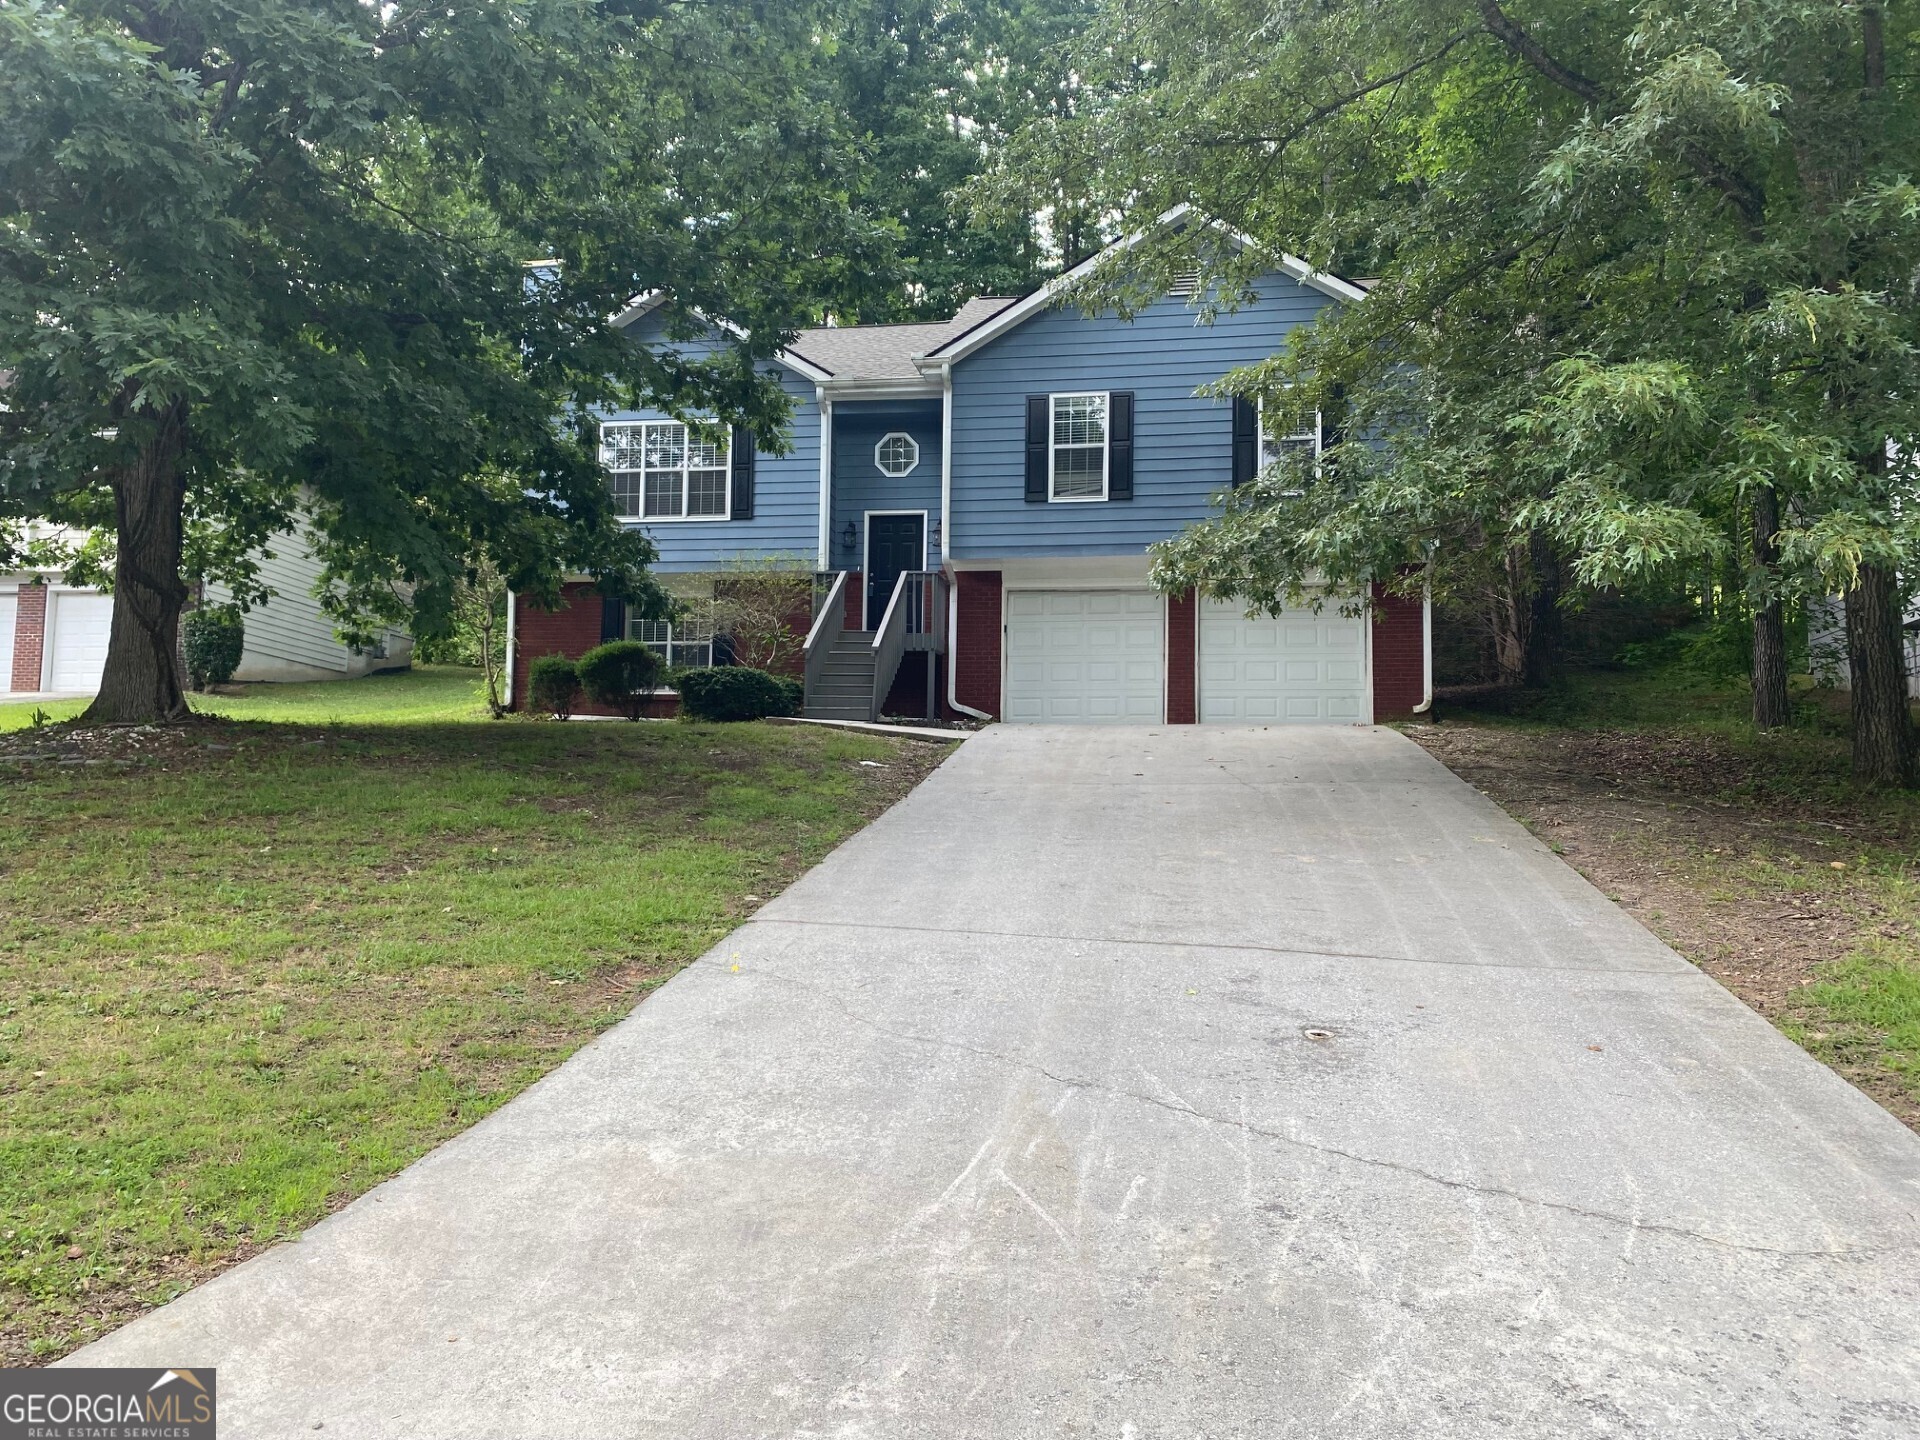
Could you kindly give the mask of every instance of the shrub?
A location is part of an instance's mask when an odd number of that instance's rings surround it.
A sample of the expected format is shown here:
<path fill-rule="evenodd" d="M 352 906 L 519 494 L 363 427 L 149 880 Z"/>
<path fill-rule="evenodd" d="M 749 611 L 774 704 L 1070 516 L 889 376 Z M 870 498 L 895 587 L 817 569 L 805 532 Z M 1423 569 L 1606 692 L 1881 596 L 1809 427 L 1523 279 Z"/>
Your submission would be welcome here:
<path fill-rule="evenodd" d="M 802 678 L 788 675 L 776 675 L 775 678 L 787 695 L 788 701 L 787 715 L 797 716 L 803 714 L 805 703 L 805 683 Z"/>
<path fill-rule="evenodd" d="M 244 623 L 242 613 L 235 605 L 201 606 L 187 615 L 184 621 L 183 649 L 191 684 L 200 691 L 229 682 L 238 668 L 244 651 Z"/>
<path fill-rule="evenodd" d="M 578 662 L 580 684 L 594 702 L 618 710 L 631 721 L 639 720 L 645 710 L 649 692 L 657 686 L 665 666 L 659 655 L 639 641 L 611 641 L 587 652 Z"/>
<path fill-rule="evenodd" d="M 574 661 L 562 655 L 552 654 L 534 659 L 529 670 L 529 697 L 532 708 L 560 719 L 570 717 L 582 687 L 578 667 Z"/>
<path fill-rule="evenodd" d="M 729 666 L 688 670 L 681 675 L 678 684 L 683 714 L 692 719 L 726 722 L 755 720 L 771 716 L 786 716 L 796 711 L 790 688 L 780 677 L 747 667 Z"/>

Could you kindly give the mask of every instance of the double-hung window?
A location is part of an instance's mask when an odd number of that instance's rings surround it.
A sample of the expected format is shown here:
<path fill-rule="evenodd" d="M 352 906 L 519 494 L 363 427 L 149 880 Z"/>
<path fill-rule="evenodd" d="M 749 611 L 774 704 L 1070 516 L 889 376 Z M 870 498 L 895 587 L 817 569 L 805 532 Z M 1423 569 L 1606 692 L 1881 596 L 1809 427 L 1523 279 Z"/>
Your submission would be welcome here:
<path fill-rule="evenodd" d="M 1108 393 L 1052 394 L 1049 479 L 1049 498 L 1053 501 L 1099 501 L 1108 498 Z"/>
<path fill-rule="evenodd" d="M 1304 430 L 1282 435 L 1270 435 L 1265 422 L 1264 405 L 1262 400 L 1259 424 L 1260 446 L 1260 467 L 1263 471 L 1283 456 L 1290 454 L 1304 455 L 1311 459 L 1315 476 L 1319 470 L 1318 458 L 1322 449 L 1322 416 L 1318 409 L 1313 412 L 1310 426 Z M 1282 492 L 1288 496 L 1299 496 L 1306 493 L 1298 488 Z"/>
<path fill-rule="evenodd" d="M 1285 435 L 1270 435 L 1266 424 L 1263 401 L 1261 407 L 1259 432 L 1261 437 L 1260 468 L 1264 469 L 1283 455 L 1297 453 L 1317 458 L 1322 451 L 1322 419 L 1319 410 L 1314 411 L 1309 428 Z"/>
<path fill-rule="evenodd" d="M 628 637 L 645 645 L 659 655 L 670 667 L 708 667 L 713 663 L 714 633 L 711 621 L 695 618 L 684 618 L 674 621 L 630 620 Z"/>
<path fill-rule="evenodd" d="M 678 421 L 608 422 L 602 426 L 602 460 L 610 474 L 610 484 L 622 518 L 651 520 L 726 519 L 729 513 L 729 446 L 723 441 L 703 440 Z"/>

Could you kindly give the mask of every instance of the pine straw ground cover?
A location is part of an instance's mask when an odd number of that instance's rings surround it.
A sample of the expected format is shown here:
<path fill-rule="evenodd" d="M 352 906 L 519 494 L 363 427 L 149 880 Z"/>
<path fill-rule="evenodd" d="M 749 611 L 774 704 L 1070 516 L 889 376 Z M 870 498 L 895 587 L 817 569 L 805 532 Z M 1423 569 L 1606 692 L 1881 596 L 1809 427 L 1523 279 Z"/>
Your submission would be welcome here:
<path fill-rule="evenodd" d="M 1618 672 L 1580 676 L 1542 697 L 1439 707 L 1440 723 L 1405 727 L 1408 735 L 1525 824 L 1599 888 L 1676 949 L 1910 1126 L 1920 1125 L 1920 795 L 1863 790 L 1850 781 L 1843 694 L 1801 690 L 1793 728 L 1759 736 L 1745 722 L 1746 695 L 1740 687 L 1672 670 L 1653 674 Z"/>
<path fill-rule="evenodd" d="M 454 674 L 291 688 L 288 700 L 243 695 L 256 715 L 326 704 L 339 724 L 206 719 L 180 731 L 77 732 L 57 725 L 0 735 L 0 1364 L 45 1362 L 314 1221 L 498 1106 L 604 1028 L 918 781 L 949 747 L 800 727 L 483 721 L 473 706 L 471 677 Z"/>

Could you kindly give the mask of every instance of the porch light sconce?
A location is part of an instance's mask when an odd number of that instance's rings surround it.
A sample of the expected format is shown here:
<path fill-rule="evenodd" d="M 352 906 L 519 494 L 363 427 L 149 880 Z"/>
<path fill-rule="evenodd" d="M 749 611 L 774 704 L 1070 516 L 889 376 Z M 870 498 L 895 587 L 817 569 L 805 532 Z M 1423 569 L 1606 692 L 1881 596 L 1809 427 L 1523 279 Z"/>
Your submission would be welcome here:
<path fill-rule="evenodd" d="M 853 552 L 857 543 L 858 533 L 855 523 L 849 520 L 838 530 L 838 537 L 840 548 L 849 554 Z"/>

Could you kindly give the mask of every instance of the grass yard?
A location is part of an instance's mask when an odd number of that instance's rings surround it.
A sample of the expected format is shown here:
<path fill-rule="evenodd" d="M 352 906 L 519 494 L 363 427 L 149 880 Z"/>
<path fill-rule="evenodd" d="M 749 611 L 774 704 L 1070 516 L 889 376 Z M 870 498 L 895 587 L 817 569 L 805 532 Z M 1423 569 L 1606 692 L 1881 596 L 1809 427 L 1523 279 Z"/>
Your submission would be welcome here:
<path fill-rule="evenodd" d="M 0 1365 L 48 1360 L 319 1218 L 498 1106 L 593 1036 L 917 782 L 947 747 L 803 727 L 484 721 L 468 672 L 429 672 L 320 686 L 264 687 L 213 702 L 219 718 L 171 732 L 17 728 L 0 737 Z"/>
<path fill-rule="evenodd" d="M 1802 689 L 1796 697 L 1796 724 L 1785 731 L 1759 736 L 1748 725 L 1746 686 L 1671 666 L 1579 675 L 1544 695 L 1438 707 L 1440 724 L 1407 726 L 1407 734 L 1500 804 L 1661 937 L 1915 1129 L 1920 1125 L 1920 795 L 1869 791 L 1850 781 L 1845 694 Z"/>

